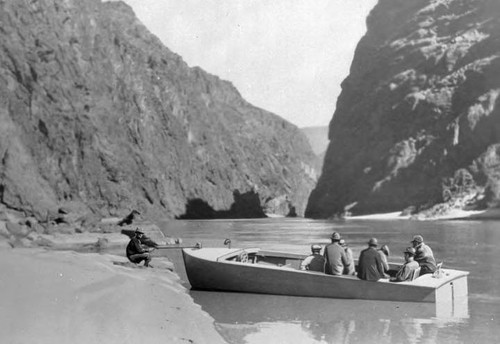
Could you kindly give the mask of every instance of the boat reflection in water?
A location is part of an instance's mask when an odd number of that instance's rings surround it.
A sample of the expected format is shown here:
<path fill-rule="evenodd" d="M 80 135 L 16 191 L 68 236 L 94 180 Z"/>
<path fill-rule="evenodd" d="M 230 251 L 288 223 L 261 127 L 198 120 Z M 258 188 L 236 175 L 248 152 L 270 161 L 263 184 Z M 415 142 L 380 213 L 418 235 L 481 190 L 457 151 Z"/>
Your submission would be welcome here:
<path fill-rule="evenodd" d="M 215 319 L 216 327 L 224 338 L 230 343 L 365 343 L 373 342 L 386 343 L 448 342 L 460 338 L 460 326 L 468 322 L 468 298 L 457 299 L 452 303 L 426 303 L 317 298 L 202 291 L 190 290 L 193 300 Z"/>

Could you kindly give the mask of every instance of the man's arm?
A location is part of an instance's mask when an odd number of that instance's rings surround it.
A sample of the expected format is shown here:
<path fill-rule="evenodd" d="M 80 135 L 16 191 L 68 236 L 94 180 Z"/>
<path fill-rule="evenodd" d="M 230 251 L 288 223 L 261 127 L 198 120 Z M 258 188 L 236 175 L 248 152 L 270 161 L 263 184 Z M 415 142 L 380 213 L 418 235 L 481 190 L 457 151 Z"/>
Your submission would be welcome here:
<path fill-rule="evenodd" d="M 314 257 L 313 256 L 309 256 L 305 258 L 302 262 L 300 268 L 302 270 L 308 270 L 308 267 Z"/>
<path fill-rule="evenodd" d="M 341 257 L 342 263 L 344 267 L 349 265 L 349 263 L 350 263 L 346 253 L 345 254 L 345 250 L 342 250 L 341 253 Z"/>
<path fill-rule="evenodd" d="M 139 239 L 135 238 L 132 239 L 132 240 L 134 244 L 135 249 L 137 253 L 143 253 L 147 251 L 141 246 L 140 241 Z"/>
<path fill-rule="evenodd" d="M 380 256 L 382 261 L 384 272 L 389 270 L 389 266 L 387 260 L 387 258 L 383 252 L 380 252 Z"/>
<path fill-rule="evenodd" d="M 380 276 L 381 276 L 384 278 L 388 278 L 388 275 L 385 273 L 384 266 L 381 256 L 380 256 L 377 251 L 376 264 L 377 262 L 377 268 Z"/>
<path fill-rule="evenodd" d="M 357 274 L 358 278 L 364 277 L 362 275 L 362 273 L 364 269 L 363 263 L 364 265 L 364 260 L 365 250 L 362 250 L 360 254 L 358 260 L 358 269 Z"/>

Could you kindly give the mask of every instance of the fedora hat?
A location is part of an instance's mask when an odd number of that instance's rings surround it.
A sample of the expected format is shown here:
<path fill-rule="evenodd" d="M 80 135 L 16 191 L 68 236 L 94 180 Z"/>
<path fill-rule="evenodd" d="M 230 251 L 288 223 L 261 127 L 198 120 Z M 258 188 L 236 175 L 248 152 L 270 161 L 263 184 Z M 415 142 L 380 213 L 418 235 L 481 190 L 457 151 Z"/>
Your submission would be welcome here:
<path fill-rule="evenodd" d="M 333 232 L 331 236 L 331 239 L 334 240 L 340 240 L 341 238 L 340 234 L 337 232 Z"/>

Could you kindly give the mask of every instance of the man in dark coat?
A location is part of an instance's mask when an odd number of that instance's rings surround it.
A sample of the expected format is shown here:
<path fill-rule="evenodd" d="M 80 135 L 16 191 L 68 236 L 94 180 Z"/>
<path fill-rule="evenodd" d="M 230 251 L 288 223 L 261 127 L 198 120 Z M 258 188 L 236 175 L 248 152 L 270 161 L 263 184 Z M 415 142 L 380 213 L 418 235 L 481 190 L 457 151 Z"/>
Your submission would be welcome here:
<path fill-rule="evenodd" d="M 144 248 L 141 244 L 141 239 L 144 234 L 138 227 L 135 232 L 135 236 L 131 239 L 126 248 L 126 254 L 128 259 L 133 263 L 138 264 L 144 260 L 144 266 L 149 267 L 153 267 L 149 264 L 151 260 L 150 250 Z"/>
<path fill-rule="evenodd" d="M 435 258 L 434 258 L 432 249 L 427 245 L 423 241 L 423 237 L 420 235 L 415 235 L 411 242 L 416 252 L 414 260 L 418 262 L 421 268 L 420 275 L 422 275 L 435 272 L 437 268 Z"/>
<path fill-rule="evenodd" d="M 385 278 L 384 270 L 382 261 L 380 255 L 377 250 L 378 242 L 376 238 L 371 238 L 368 243 L 368 248 L 364 249 L 361 253 L 358 262 L 358 278 L 369 281 L 377 281 L 382 278 Z"/>

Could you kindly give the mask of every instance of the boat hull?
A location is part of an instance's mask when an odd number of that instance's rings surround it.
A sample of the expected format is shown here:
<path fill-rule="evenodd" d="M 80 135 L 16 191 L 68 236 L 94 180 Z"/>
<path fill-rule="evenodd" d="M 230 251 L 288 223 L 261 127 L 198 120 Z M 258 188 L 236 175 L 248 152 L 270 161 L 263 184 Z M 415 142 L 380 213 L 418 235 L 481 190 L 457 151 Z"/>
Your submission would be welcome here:
<path fill-rule="evenodd" d="M 375 282 L 361 280 L 354 276 L 335 276 L 312 272 L 299 270 L 284 266 L 234 262 L 217 258 L 237 251 L 228 249 L 226 254 L 223 249 L 212 249 L 208 248 L 199 250 L 193 249 L 183 249 L 183 254 L 187 275 L 192 288 L 197 289 L 284 295 L 295 296 L 356 299 L 421 302 L 434 302 L 467 295 L 467 273 L 455 270 L 446 270 L 448 275 L 438 279 L 430 275 L 425 275 L 412 282 L 395 283 L 384 280 Z M 217 250 L 211 252 L 201 250 Z"/>

